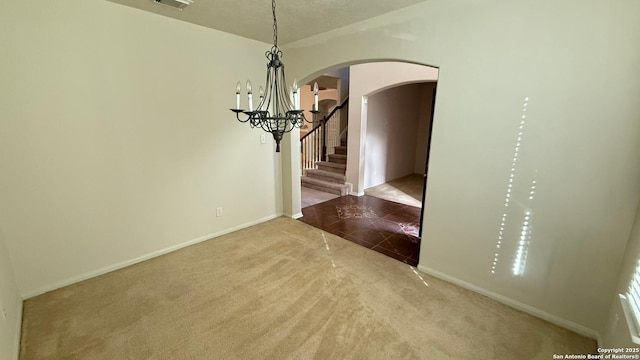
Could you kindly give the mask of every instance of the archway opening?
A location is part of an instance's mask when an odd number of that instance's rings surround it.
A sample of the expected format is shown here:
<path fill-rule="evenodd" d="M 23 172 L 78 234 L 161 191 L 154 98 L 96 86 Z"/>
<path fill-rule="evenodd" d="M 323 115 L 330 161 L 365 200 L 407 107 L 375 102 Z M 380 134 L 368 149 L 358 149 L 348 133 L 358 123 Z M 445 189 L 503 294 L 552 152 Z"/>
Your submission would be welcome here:
<path fill-rule="evenodd" d="M 348 97 L 349 105 L 340 118 L 339 145 L 332 149 L 310 168 L 304 164 L 291 164 L 292 169 L 298 168 L 301 176 L 300 198 L 301 220 L 355 242 L 410 264 L 417 266 L 428 175 L 428 157 L 435 103 L 435 94 L 439 68 L 403 62 L 372 61 L 321 71 L 302 79 L 308 84 L 323 76 L 338 76 L 344 90 L 340 93 L 341 100 Z M 349 191 L 322 188 L 316 180 L 323 177 L 325 182 L 344 183 Z M 337 101 L 332 107 L 342 105 Z M 302 145 L 303 159 L 305 149 Z"/>

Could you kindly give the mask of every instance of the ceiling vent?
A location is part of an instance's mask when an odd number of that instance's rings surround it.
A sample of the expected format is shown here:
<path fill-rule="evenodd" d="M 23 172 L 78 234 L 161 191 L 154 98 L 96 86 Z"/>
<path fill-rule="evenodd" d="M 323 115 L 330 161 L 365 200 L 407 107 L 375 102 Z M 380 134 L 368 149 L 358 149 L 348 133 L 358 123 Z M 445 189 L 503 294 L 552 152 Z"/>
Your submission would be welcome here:
<path fill-rule="evenodd" d="M 173 7 L 178 9 L 181 10 L 195 2 L 193 1 L 195 0 L 154 0 L 155 3 L 157 3 Z"/>

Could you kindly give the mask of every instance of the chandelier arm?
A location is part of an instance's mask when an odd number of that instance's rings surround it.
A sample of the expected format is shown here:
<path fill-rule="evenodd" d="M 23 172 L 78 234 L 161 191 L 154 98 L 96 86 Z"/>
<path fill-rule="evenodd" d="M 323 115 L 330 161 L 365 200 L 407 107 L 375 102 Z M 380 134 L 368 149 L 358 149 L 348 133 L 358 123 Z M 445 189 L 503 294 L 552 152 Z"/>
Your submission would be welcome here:
<path fill-rule="evenodd" d="M 267 65 L 267 77 L 264 90 L 264 93 L 258 105 L 257 110 L 268 111 L 269 109 L 269 104 L 270 98 L 271 98 L 269 89 L 270 77 L 269 65 Z"/>
<path fill-rule="evenodd" d="M 236 117 L 239 122 L 244 123 L 245 123 L 251 119 L 250 115 L 249 117 L 248 115 L 247 118 L 243 120 L 242 119 L 240 116 L 241 113 L 245 113 L 246 115 L 246 112 L 240 109 L 229 109 L 232 111 L 236 114 Z"/>
<path fill-rule="evenodd" d="M 278 90 L 277 96 L 280 101 L 281 113 L 283 115 L 287 114 L 289 111 L 294 110 L 294 106 L 291 101 L 290 94 L 288 90 L 286 85 L 286 81 L 284 71 L 284 65 L 280 69 L 281 71 L 277 73 L 280 86 Z"/>
<path fill-rule="evenodd" d="M 267 76 L 267 80 L 265 86 L 265 102 L 264 106 L 262 110 L 266 111 L 266 117 L 270 117 L 274 110 L 272 102 L 274 94 L 273 93 L 273 71 L 271 67 L 268 67 Z"/>

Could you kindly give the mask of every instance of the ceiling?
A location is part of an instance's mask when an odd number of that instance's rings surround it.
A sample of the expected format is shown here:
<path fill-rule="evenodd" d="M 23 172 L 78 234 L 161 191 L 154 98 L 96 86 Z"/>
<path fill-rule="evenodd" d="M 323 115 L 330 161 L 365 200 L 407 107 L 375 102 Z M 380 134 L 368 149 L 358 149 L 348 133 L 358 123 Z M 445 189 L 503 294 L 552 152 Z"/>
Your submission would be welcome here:
<path fill-rule="evenodd" d="M 359 21 L 422 2 L 427 0 L 279 0 L 276 4 L 276 13 L 278 21 L 278 45 L 284 44 L 351 24 Z M 273 43 L 271 0 L 195 0 L 195 3 L 182 10 L 176 9 L 165 5 L 157 4 L 152 0 L 108 0 L 117 3 L 226 32 L 269 43 Z"/>

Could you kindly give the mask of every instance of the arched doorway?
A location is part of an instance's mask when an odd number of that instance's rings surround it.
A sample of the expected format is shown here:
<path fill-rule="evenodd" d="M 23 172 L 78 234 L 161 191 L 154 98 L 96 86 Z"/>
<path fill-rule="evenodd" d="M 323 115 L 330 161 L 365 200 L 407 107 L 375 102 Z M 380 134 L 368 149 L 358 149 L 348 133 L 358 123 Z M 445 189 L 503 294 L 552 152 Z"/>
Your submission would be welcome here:
<path fill-rule="evenodd" d="M 400 162 L 411 163 L 411 174 L 414 168 L 419 168 L 419 178 L 426 174 L 427 158 L 433 109 L 433 105 L 438 68 L 402 62 L 372 62 L 349 66 L 349 93 L 350 101 L 348 121 L 348 130 L 347 177 L 354 185 L 350 195 L 359 198 L 364 198 L 366 188 L 384 183 L 400 173 L 388 170 Z M 396 134 L 392 142 L 399 143 L 413 144 L 411 159 L 407 159 L 407 152 L 404 148 L 404 155 L 391 151 L 386 151 L 383 159 L 378 156 L 378 168 L 383 168 L 389 173 L 372 181 L 370 175 L 379 170 L 371 163 L 371 159 L 382 146 L 374 146 L 367 129 L 369 124 L 368 103 L 370 101 L 381 101 L 392 107 L 394 102 L 410 104 L 405 107 L 413 107 L 412 112 L 414 117 L 421 111 L 424 119 L 421 131 L 418 131 L 418 125 L 397 124 L 387 128 L 377 126 L 378 135 L 387 136 L 387 139 L 378 139 L 378 144 L 391 141 L 386 133 L 390 129 L 401 129 L 405 134 Z M 420 208 L 411 211 L 416 219 L 410 224 L 403 224 L 406 230 L 417 232 L 422 222 L 422 218 L 426 180 L 426 176 L 418 195 L 412 194 L 420 204 Z M 409 102 L 396 101 L 391 98 L 400 94 L 400 100 L 404 100 L 402 93 L 407 94 L 413 91 L 413 99 L 427 98 L 428 106 L 421 106 L 417 101 Z M 407 115 L 401 105 L 388 112 L 402 118 Z M 421 155 L 416 158 L 417 146 L 422 146 Z M 393 123 L 392 119 L 383 119 L 386 124 Z M 375 120 L 380 124 L 380 117 L 374 116 Z M 291 167 L 296 169 L 296 165 L 292 160 Z M 405 252 L 403 256 L 408 259 L 409 255 Z M 420 162 L 421 167 L 413 165 Z M 413 129 L 405 128 L 413 125 Z M 337 235 L 353 235 L 343 233 Z M 413 263 L 417 265 L 417 257 Z M 402 136 L 408 137 L 403 141 Z M 368 128 L 373 129 L 375 125 Z"/>

